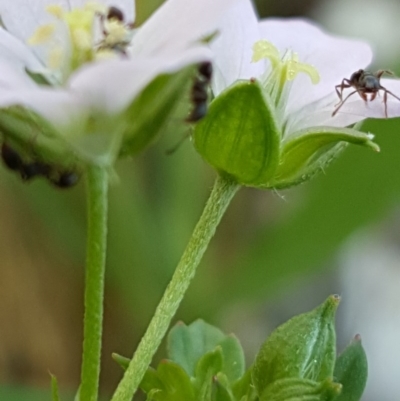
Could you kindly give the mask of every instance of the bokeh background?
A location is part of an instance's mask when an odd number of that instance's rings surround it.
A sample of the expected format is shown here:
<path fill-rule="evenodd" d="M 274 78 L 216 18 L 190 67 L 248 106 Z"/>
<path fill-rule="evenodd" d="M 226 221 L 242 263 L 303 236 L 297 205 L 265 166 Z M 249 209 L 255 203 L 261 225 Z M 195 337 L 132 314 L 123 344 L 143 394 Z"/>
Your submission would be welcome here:
<path fill-rule="evenodd" d="M 343 297 L 337 320 L 339 349 L 343 348 L 356 333 L 361 333 L 370 361 L 370 378 L 363 401 L 393 401 L 399 392 L 400 360 L 400 152 L 400 120 L 395 119 L 384 121 L 367 121 L 362 130 L 374 132 L 382 153 L 377 154 L 363 148 L 351 147 L 322 175 L 295 189 L 273 193 L 243 188 L 234 200 L 201 264 L 196 277 L 176 317 L 188 323 L 201 317 L 229 332 L 236 333 L 245 348 L 250 363 L 262 341 L 274 327 L 295 314 L 313 308 L 331 293 L 339 293 Z M 55 190 L 39 180 L 26 185 L 6 169 L 0 167 L 0 401 L 50 401 L 50 372 L 56 375 L 64 393 L 64 400 L 72 399 L 79 383 L 82 334 L 82 300 L 84 271 L 85 215 L 84 183 L 69 191 Z M 111 358 L 111 351 L 131 356 L 146 327 L 200 214 L 216 174 L 198 157 L 188 139 L 173 155 L 167 156 L 166 151 L 175 145 L 184 133 L 167 130 L 166 134 L 157 144 L 135 159 L 122 161 L 117 165 L 118 181 L 113 183 L 110 193 L 110 220 L 105 315 L 104 352 L 101 390 L 104 397 L 111 394 L 122 373 Z M 261 16 L 304 16 L 314 19 L 332 32 L 370 40 L 375 47 L 376 56 L 373 68 L 391 69 L 400 74 L 399 28 L 400 2 L 387 0 L 301 0 L 259 0 L 257 6 Z M 138 21 L 144 21 L 162 0 L 137 0 Z"/>

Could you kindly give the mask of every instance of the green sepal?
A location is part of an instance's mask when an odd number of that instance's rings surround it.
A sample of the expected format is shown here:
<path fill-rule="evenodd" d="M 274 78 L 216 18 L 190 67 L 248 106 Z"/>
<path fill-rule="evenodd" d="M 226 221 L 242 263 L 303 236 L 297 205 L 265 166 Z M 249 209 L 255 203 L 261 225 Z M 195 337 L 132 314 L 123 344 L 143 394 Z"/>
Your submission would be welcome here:
<path fill-rule="evenodd" d="M 358 334 L 354 339 L 339 356 L 336 362 L 334 373 L 334 379 L 338 382 L 342 384 L 343 388 L 342 392 L 334 401 L 359 401 L 365 388 L 368 374 L 368 367 L 366 354 L 362 346 L 361 339 Z"/>
<path fill-rule="evenodd" d="M 0 132 L 5 142 L 18 152 L 24 161 L 28 162 L 33 159 L 47 164 L 56 165 L 61 168 L 67 170 L 75 170 L 80 163 L 80 160 L 67 141 L 59 135 L 55 128 L 43 117 L 31 110 L 18 106 L 13 106 L 4 109 L 0 109 Z"/>
<path fill-rule="evenodd" d="M 298 132 L 292 135 L 282 143 L 281 156 L 279 166 L 276 171 L 272 181 L 267 185 L 271 187 L 281 188 L 286 187 L 300 183 L 309 179 L 317 173 L 323 170 L 334 158 L 333 156 L 338 154 L 336 145 L 339 144 L 340 149 L 344 143 L 348 143 L 360 145 L 368 147 L 375 151 L 379 152 L 379 146 L 372 141 L 372 136 L 368 134 L 349 128 L 325 127 L 322 126 L 309 128 Z"/>
<path fill-rule="evenodd" d="M 193 139 L 196 149 L 205 160 L 218 171 L 229 176 L 239 184 L 256 187 L 265 186 L 273 176 L 279 161 L 279 150 L 281 135 L 274 117 L 275 112 L 259 83 L 255 81 L 239 81 L 217 96 L 211 104 L 207 116 L 195 126 Z"/>
<path fill-rule="evenodd" d="M 52 397 L 52 401 L 60 401 L 59 393 L 58 382 L 56 376 L 50 373 L 51 379 L 51 387 Z"/>
<path fill-rule="evenodd" d="M 136 98 L 133 102 L 126 110 L 121 117 L 126 121 L 126 127 L 123 133 L 122 145 L 120 151 L 120 156 L 134 155 L 141 151 L 154 142 L 165 129 L 167 123 L 173 115 L 185 94 L 189 92 L 189 89 L 196 71 L 195 67 L 190 67 L 173 74 L 163 74 L 154 79 Z M 180 123 L 184 123 L 183 117 Z"/>
<path fill-rule="evenodd" d="M 342 387 L 339 383 L 335 383 L 328 379 L 321 382 L 317 382 L 312 380 L 295 378 L 287 378 L 285 379 L 277 380 L 266 388 L 260 397 L 260 401 L 333 401 L 340 392 Z"/>
<path fill-rule="evenodd" d="M 333 376 L 336 357 L 336 337 L 334 325 L 335 314 L 340 298 L 336 296 L 330 296 L 323 304 L 310 312 L 296 316 L 280 326 L 268 337 L 257 355 L 252 370 L 252 379 L 258 394 L 262 394 L 267 386 L 280 379 L 291 378 L 308 379 L 314 381 L 322 381 Z"/>
<path fill-rule="evenodd" d="M 243 375 L 245 368 L 244 354 L 241 346 L 237 338 L 232 335 L 226 335 L 220 330 L 213 326 L 208 324 L 201 320 L 197 320 L 188 326 L 180 322 L 172 328 L 168 335 L 167 344 L 168 357 L 183 367 L 189 376 L 193 377 L 199 360 L 206 354 L 214 350 L 219 345 L 223 356 L 223 364 L 221 371 L 226 374 L 230 381 L 234 381 Z"/>

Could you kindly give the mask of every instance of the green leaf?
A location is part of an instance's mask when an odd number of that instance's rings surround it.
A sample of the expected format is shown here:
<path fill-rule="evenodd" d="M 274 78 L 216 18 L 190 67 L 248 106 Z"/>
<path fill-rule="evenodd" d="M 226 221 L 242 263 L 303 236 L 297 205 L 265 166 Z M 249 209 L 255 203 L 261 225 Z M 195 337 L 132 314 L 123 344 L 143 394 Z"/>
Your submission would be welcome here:
<path fill-rule="evenodd" d="M 243 376 L 232 385 L 232 391 L 236 400 L 242 400 L 243 397 L 247 401 L 254 401 L 257 397 L 254 387 L 252 383 L 252 368 L 249 368 Z"/>
<path fill-rule="evenodd" d="M 339 296 L 331 296 L 321 305 L 310 312 L 296 316 L 280 326 L 271 334 L 261 348 L 256 358 L 253 368 L 252 378 L 258 394 L 262 394 L 266 387 L 277 380 L 288 378 L 308 379 L 315 381 L 321 381 L 332 376 L 336 357 L 336 338 L 334 326 L 334 319 L 339 300 Z"/>
<path fill-rule="evenodd" d="M 222 371 L 227 377 L 230 382 L 233 382 L 237 380 L 242 377 L 245 371 L 245 359 L 243 349 L 237 337 L 231 334 L 224 338 L 218 345 L 222 348 L 223 360 L 223 367 Z"/>
<path fill-rule="evenodd" d="M 229 175 L 240 184 L 257 187 L 264 186 L 273 176 L 279 160 L 280 133 L 274 117 L 275 112 L 268 99 L 264 94 L 262 89 L 256 81 L 239 81 L 215 98 L 209 108 L 207 116 L 196 125 L 194 132 L 194 142 L 197 150 L 205 160 L 219 172 Z"/>
<path fill-rule="evenodd" d="M 333 160 L 331 149 L 339 143 L 349 143 L 361 145 L 368 147 L 375 151 L 379 152 L 379 147 L 372 140 L 372 136 L 368 134 L 349 128 L 325 127 L 316 127 L 303 130 L 294 134 L 287 140 L 283 144 L 280 162 L 279 166 L 269 186 L 280 188 L 289 186 L 307 180 L 318 172 L 322 171 Z M 326 152 L 330 154 L 326 158 Z"/>
<path fill-rule="evenodd" d="M 340 392 L 341 390 L 341 385 L 337 383 L 334 383 L 329 379 L 321 383 L 312 380 L 296 378 L 287 378 L 285 379 L 278 380 L 268 386 L 260 397 L 260 401 L 333 401 Z"/>
<path fill-rule="evenodd" d="M 58 385 L 57 379 L 53 374 L 49 374 L 51 375 L 51 381 L 52 397 L 52 401 L 60 401 Z"/>
<path fill-rule="evenodd" d="M 228 380 L 224 376 L 223 374 L 219 374 L 214 377 L 212 384 L 212 388 L 211 401 L 234 401 L 233 395 L 229 389 L 229 385 Z"/>
<path fill-rule="evenodd" d="M 195 68 L 191 67 L 178 72 L 174 74 L 167 74 L 161 75 L 154 79 L 140 94 L 127 109 L 122 117 L 126 120 L 126 127 L 123 134 L 122 146 L 120 150 L 120 156 L 134 155 L 141 151 L 156 140 L 161 133 L 165 130 L 165 126 L 173 115 L 177 107 L 182 100 L 183 94 L 188 93 L 195 72 Z M 183 117 L 181 123 L 185 123 Z"/>
<path fill-rule="evenodd" d="M 173 362 L 168 360 L 162 360 L 158 366 L 157 370 L 150 368 L 147 371 L 140 385 L 141 390 L 148 394 L 148 399 L 153 399 L 156 401 L 196 401 L 194 395 L 194 389 L 189 377 L 186 373 L 180 366 Z"/>
<path fill-rule="evenodd" d="M 220 346 L 216 346 L 215 350 L 209 352 L 202 356 L 197 364 L 195 371 L 196 395 L 196 401 L 205 401 L 210 400 L 212 391 L 213 383 L 213 378 L 217 373 L 221 371 L 223 366 L 223 359 L 222 350 Z"/>
<path fill-rule="evenodd" d="M 196 367 L 200 359 L 209 352 L 214 352 L 218 345 L 221 351 L 223 363 L 220 369 L 227 377 L 229 381 L 233 382 L 240 378 L 243 374 L 245 370 L 245 363 L 243 350 L 237 338 L 232 335 L 226 335 L 219 329 L 200 320 L 197 320 L 188 326 L 182 323 L 178 323 L 169 333 L 167 343 L 168 357 L 183 367 L 189 375 L 193 377 L 195 373 Z"/>
<path fill-rule="evenodd" d="M 334 371 L 334 377 L 336 381 L 342 384 L 343 388 L 341 394 L 334 401 L 359 401 L 363 393 L 366 384 L 368 373 L 368 369 L 367 358 L 361 342 L 361 338 L 358 334 L 349 345 L 337 359 Z"/>
<path fill-rule="evenodd" d="M 189 376 L 194 376 L 195 369 L 198 362 L 202 356 L 210 351 L 214 350 L 219 343 L 224 340 L 225 336 L 223 332 L 201 320 L 197 320 L 188 326 L 180 322 L 171 329 L 168 335 L 167 344 L 167 351 L 169 358 L 181 366 L 187 372 Z"/>

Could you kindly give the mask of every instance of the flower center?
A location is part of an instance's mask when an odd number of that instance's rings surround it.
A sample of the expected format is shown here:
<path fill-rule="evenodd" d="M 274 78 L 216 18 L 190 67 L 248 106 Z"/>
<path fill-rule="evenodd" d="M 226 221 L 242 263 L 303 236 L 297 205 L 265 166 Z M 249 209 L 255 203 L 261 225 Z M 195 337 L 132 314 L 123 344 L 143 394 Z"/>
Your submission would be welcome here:
<path fill-rule="evenodd" d="M 132 25 L 124 23 L 124 17 L 122 11 L 115 7 L 108 8 L 101 4 L 94 2 L 88 2 L 81 8 L 75 8 L 69 11 L 65 11 L 58 5 L 48 5 L 45 10 L 55 18 L 54 23 L 40 25 L 28 41 L 28 44 L 44 46 L 47 54 L 47 66 L 54 72 L 59 72 L 59 81 L 64 82 L 72 72 L 84 64 L 99 58 L 114 57 L 122 54 L 126 55 L 125 49 L 132 39 Z"/>
<path fill-rule="evenodd" d="M 264 86 L 277 106 L 287 97 L 285 96 L 290 88 L 291 84 L 287 85 L 296 78 L 299 73 L 304 73 L 309 76 L 313 84 L 317 84 L 320 79 L 318 72 L 314 66 L 299 61 L 299 58 L 297 53 L 288 50 L 283 57 L 281 57 L 278 49 L 271 43 L 265 40 L 260 40 L 255 43 L 253 47 L 253 53 L 252 62 L 257 62 L 264 59 L 268 59 L 271 63 L 272 71 L 266 75 L 262 82 Z"/>

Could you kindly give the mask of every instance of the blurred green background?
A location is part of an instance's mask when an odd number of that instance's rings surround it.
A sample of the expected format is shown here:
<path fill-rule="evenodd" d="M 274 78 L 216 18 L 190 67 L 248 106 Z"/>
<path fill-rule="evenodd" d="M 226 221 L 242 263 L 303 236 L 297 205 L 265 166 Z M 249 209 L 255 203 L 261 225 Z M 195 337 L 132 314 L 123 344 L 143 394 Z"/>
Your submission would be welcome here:
<path fill-rule="evenodd" d="M 363 148 L 351 147 L 322 175 L 300 187 L 279 193 L 242 189 L 232 203 L 202 263 L 176 318 L 187 322 L 201 317 L 229 332 L 237 332 L 249 355 L 249 361 L 262 340 L 275 324 L 320 302 L 331 292 L 343 292 L 336 272 L 338 253 L 348 237 L 361 228 L 378 224 L 388 218 L 399 207 L 400 195 L 400 120 L 368 121 L 362 129 L 377 134 L 376 140 L 382 151 L 377 154 Z M 69 400 L 79 383 L 82 322 L 82 305 L 85 232 L 85 213 L 84 182 L 68 192 L 55 190 L 39 180 L 26 186 L 6 169 L 0 168 L 0 256 L 0 400 L 50 400 L 50 372 L 56 375 Z M 118 182 L 113 183 L 110 193 L 109 250 L 108 255 L 102 383 L 102 395 L 111 394 L 121 374 L 120 369 L 111 359 L 111 351 L 131 356 L 147 325 L 207 199 L 216 174 L 196 154 L 189 140 L 170 156 L 165 153 L 180 139 L 182 132 L 169 132 L 157 144 L 134 160 L 123 160 L 117 166 Z M 258 1 L 260 15 L 311 15 L 318 19 L 317 11 L 323 1 L 297 1 Z M 138 20 L 143 22 L 162 0 L 137 0 Z M 397 69 L 395 64 L 379 67 Z"/>

